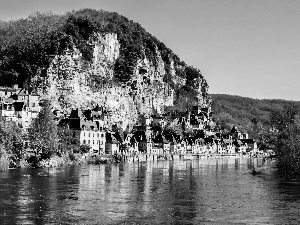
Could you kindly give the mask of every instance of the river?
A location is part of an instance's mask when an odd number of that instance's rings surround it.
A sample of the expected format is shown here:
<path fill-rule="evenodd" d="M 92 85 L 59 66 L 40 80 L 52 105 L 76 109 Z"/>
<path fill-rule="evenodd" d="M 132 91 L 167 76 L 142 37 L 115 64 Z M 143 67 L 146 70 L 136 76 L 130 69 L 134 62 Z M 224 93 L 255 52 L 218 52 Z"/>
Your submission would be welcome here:
<path fill-rule="evenodd" d="M 152 162 L 97 165 L 78 165 L 52 168 L 30 169 L 19 169 L 0 172 L 0 224 L 300 224 L 300 182 L 280 177 L 271 169 L 266 169 L 263 174 L 253 176 L 250 171 L 254 164 L 260 163 L 252 159 L 224 159 L 181 160 Z"/>

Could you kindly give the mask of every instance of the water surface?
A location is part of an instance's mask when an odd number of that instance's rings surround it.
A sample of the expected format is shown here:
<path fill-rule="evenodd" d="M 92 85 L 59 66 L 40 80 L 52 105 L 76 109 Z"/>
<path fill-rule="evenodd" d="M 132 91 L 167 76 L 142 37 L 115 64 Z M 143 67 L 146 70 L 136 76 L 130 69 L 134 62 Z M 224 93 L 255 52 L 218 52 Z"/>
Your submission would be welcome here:
<path fill-rule="evenodd" d="M 248 159 L 227 159 L 211 159 L 179 161 L 164 161 L 141 163 L 132 163 L 101 165 L 84 165 L 54 168 L 13 170 L 0 172 L 0 224 L 140 224 L 300 224 L 300 182 L 279 177 L 270 169 L 266 170 L 264 174 L 254 176 L 250 174 L 250 168 L 258 162 Z"/>

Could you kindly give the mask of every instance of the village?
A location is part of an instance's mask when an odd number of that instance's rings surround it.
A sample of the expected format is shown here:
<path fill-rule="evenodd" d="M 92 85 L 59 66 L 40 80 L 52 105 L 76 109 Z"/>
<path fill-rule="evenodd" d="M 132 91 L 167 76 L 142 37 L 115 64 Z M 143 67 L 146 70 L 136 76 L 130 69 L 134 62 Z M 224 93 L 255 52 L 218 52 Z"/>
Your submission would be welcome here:
<path fill-rule="evenodd" d="M 230 132 L 225 133 L 212 120 L 212 115 L 211 108 L 202 108 L 198 106 L 194 106 L 192 110 L 188 110 L 185 112 L 170 112 L 163 115 L 153 115 L 147 118 L 142 118 L 136 126 L 129 132 L 121 132 L 117 125 L 111 129 L 108 124 L 111 114 L 102 108 L 97 106 L 95 108 L 83 111 L 80 109 L 73 109 L 69 115 L 61 115 L 55 112 L 57 125 L 66 127 L 68 134 L 66 138 L 71 151 L 78 152 L 81 146 L 85 146 L 89 149 L 88 153 L 90 156 L 105 155 L 117 155 L 130 156 L 141 155 L 154 156 L 158 158 L 172 155 L 172 157 L 182 156 L 187 159 L 190 157 L 213 156 L 257 156 L 264 153 L 258 149 L 256 140 L 249 138 L 247 133 L 241 133 L 234 125 Z M 10 88 L 6 87 L 0 87 L 0 120 L 15 123 L 26 133 L 28 130 L 33 119 L 37 118 L 38 114 L 41 109 L 39 95 L 34 92 L 30 92 L 24 88 L 19 88 L 16 84 Z M 169 128 L 170 122 L 178 127 L 190 131 L 190 135 L 185 135 L 173 131 Z"/>

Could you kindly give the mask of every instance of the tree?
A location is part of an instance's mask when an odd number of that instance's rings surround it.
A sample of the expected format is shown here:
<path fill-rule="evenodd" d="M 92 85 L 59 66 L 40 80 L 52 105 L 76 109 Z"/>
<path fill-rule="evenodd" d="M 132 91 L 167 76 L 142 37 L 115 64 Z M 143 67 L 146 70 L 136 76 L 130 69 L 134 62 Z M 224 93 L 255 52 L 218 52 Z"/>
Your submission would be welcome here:
<path fill-rule="evenodd" d="M 71 153 L 72 149 L 73 151 L 75 150 L 71 148 L 73 147 L 72 138 L 76 136 L 74 136 L 74 131 L 69 130 L 67 124 L 63 123 L 64 124 L 60 124 L 57 128 L 57 132 L 59 140 L 58 153 L 60 155 L 63 153 Z"/>
<path fill-rule="evenodd" d="M 283 109 L 272 112 L 270 117 L 269 126 L 269 131 L 276 137 L 273 140 L 276 152 L 277 158 L 277 167 L 279 172 L 295 176 L 300 176 L 300 122 L 298 112 L 298 108 L 294 105 L 290 105 Z"/>
<path fill-rule="evenodd" d="M 23 156 L 23 142 L 24 138 L 21 130 L 15 123 L 11 122 L 0 121 L 0 144 L 6 153 L 16 156 L 20 160 Z"/>
<path fill-rule="evenodd" d="M 38 152 L 41 153 L 42 158 L 50 158 L 54 153 L 55 155 L 58 151 L 58 140 L 59 142 L 58 134 L 57 125 L 54 120 L 54 116 L 52 112 L 51 107 L 50 101 L 46 100 L 42 102 L 42 108 L 38 115 L 39 116 L 35 119 L 34 119 L 29 130 L 29 137 L 30 143 L 33 149 L 34 149 Z"/>
<path fill-rule="evenodd" d="M 79 149 L 80 151 L 80 153 L 89 153 L 89 152 L 91 148 L 89 145 L 80 145 Z"/>

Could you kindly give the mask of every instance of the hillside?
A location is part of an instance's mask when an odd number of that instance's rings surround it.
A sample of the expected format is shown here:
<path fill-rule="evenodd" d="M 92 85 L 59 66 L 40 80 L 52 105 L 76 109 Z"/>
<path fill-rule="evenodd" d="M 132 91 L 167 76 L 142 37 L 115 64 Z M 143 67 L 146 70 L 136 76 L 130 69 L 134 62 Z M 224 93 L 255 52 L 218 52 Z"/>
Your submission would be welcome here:
<path fill-rule="evenodd" d="M 283 108 L 291 104 L 294 104 L 300 108 L 300 102 L 283 100 L 273 99 L 272 100 L 264 99 L 263 100 L 237 96 L 221 94 L 211 94 L 212 100 L 212 111 L 214 112 L 213 119 L 221 125 L 221 127 L 225 128 L 229 131 L 233 125 L 239 127 L 242 131 L 247 131 L 250 135 L 255 136 L 257 125 L 265 123 L 269 118 L 270 113 L 274 110 Z"/>
<path fill-rule="evenodd" d="M 17 83 L 21 86 L 36 90 L 44 98 L 51 99 L 53 107 L 64 113 L 68 113 L 73 108 L 79 107 L 85 109 L 93 108 L 97 105 L 110 112 L 112 124 L 120 123 L 123 128 L 134 125 L 140 116 L 148 116 L 154 112 L 160 114 L 164 113 L 166 107 L 176 110 L 183 111 L 194 105 L 209 107 L 211 103 L 210 98 L 207 93 L 208 85 L 199 69 L 189 66 L 159 40 L 148 32 L 140 25 L 117 13 L 90 9 L 84 9 L 60 15 L 37 13 L 25 19 L 0 23 L 0 84 L 8 86 Z"/>

